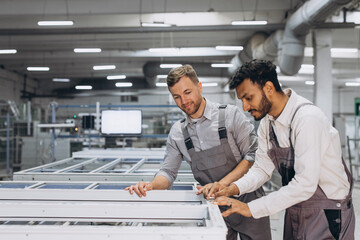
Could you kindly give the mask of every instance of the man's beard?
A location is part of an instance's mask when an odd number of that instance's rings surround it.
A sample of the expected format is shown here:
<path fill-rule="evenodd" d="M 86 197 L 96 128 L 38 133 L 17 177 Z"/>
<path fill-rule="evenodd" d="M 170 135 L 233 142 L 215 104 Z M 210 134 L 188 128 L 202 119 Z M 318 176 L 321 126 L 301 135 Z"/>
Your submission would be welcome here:
<path fill-rule="evenodd" d="M 202 100 L 202 99 L 201 97 L 199 101 L 194 101 L 193 103 L 193 107 L 194 107 L 192 111 L 190 112 L 187 111 L 186 108 L 182 107 L 183 112 L 184 112 L 188 115 L 190 116 L 194 114 L 199 110 Z"/>
<path fill-rule="evenodd" d="M 260 113 L 260 116 L 256 117 L 254 115 L 254 119 L 257 121 L 262 119 L 262 118 L 266 116 L 266 115 L 270 110 L 272 106 L 272 104 L 267 98 L 264 92 L 262 90 L 262 98 L 258 108 L 258 110 L 252 109 L 248 112 L 255 111 Z"/>

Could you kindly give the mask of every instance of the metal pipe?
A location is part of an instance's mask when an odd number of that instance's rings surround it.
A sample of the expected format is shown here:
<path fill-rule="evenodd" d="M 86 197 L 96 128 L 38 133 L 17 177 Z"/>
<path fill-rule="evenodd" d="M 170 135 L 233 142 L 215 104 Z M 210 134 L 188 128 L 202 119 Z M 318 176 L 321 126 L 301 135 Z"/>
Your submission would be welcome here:
<path fill-rule="evenodd" d="M 250 59 L 264 59 L 272 61 L 278 56 L 278 64 L 282 73 L 289 75 L 295 75 L 299 70 L 304 59 L 305 40 L 306 36 L 312 27 L 319 27 L 325 19 L 327 17 L 344 5 L 350 2 L 352 0 L 312 0 L 304 3 L 287 21 L 284 31 L 280 30 L 276 31 L 260 44 L 254 44 L 253 42 L 255 38 L 258 42 L 260 40 L 259 35 L 260 33 L 255 33 L 245 46 L 243 51 L 233 58 L 232 63 L 239 64 L 245 60 Z M 241 65 L 237 65 L 231 69 L 232 73 Z M 240 61 L 237 60 L 239 57 Z"/>
<path fill-rule="evenodd" d="M 30 136 L 31 134 L 31 123 L 32 119 L 31 112 L 31 101 L 28 101 L 27 104 L 27 114 L 28 112 L 27 116 L 28 114 L 27 121 L 27 135 Z"/>
<path fill-rule="evenodd" d="M 52 157 L 52 162 L 55 162 L 56 158 L 55 160 L 55 141 L 56 137 L 55 132 L 55 128 L 52 128 L 52 136 L 51 141 Z M 56 121 L 56 104 L 54 103 L 51 104 L 52 116 L 52 123 L 55 123 Z"/>
<path fill-rule="evenodd" d="M 10 174 L 10 115 L 8 112 L 6 116 L 7 121 L 6 136 L 6 174 Z"/>

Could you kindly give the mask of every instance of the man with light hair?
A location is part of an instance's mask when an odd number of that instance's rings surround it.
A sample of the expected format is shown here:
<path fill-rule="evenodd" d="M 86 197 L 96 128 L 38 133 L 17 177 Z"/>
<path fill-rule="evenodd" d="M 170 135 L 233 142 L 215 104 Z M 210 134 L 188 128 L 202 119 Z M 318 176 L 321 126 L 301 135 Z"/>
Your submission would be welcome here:
<path fill-rule="evenodd" d="M 189 64 L 171 70 L 167 78 L 168 88 L 179 108 L 186 114 L 186 118 L 176 122 L 172 127 L 167 140 L 165 157 L 162 167 L 151 182 L 141 182 L 126 189 L 131 194 L 135 193 L 140 197 L 146 196 L 148 190 L 168 189 L 176 179 L 179 168 L 184 158 L 190 165 L 195 178 L 202 186 L 198 188 L 197 194 L 203 194 L 207 199 L 214 191 L 223 189 L 231 183 L 242 177 L 249 169 L 253 165 L 255 152 L 257 147 L 257 140 L 254 127 L 237 106 L 229 105 L 223 105 L 212 102 L 202 96 L 202 85 L 199 81 L 195 70 Z M 237 240 L 239 235 L 242 240 L 264 240 L 271 239 L 270 223 L 268 217 L 257 219 L 244 217 L 240 215 L 234 214 L 224 218 L 228 228 L 227 240 Z M 264 190 L 260 187 L 236 199 L 247 203 L 264 195 Z"/>

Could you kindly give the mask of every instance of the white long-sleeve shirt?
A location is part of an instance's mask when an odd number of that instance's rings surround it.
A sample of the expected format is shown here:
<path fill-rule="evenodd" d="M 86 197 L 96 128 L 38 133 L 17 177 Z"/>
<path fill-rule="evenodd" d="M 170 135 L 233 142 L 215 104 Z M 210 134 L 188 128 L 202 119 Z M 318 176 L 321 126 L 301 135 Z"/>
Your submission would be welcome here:
<path fill-rule="evenodd" d="M 295 171 L 295 175 L 288 185 L 282 187 L 277 191 L 271 193 L 263 197 L 250 202 L 248 205 L 254 218 L 258 218 L 271 215 L 310 198 L 314 193 L 319 185 L 329 199 L 343 199 L 347 196 L 350 186 L 342 162 L 342 157 L 341 146 L 338 132 L 330 123 L 322 111 L 317 107 L 313 105 L 305 105 L 298 110 L 292 123 L 292 134 L 291 138 L 295 153 L 294 167 Z M 258 131 L 258 150 L 256 151 L 255 162 L 247 174 L 235 182 L 241 194 L 252 192 L 269 180 L 275 167 L 267 152 L 271 147 L 269 140 L 269 121 L 271 121 L 280 147 L 290 147 L 289 132 L 291 119 L 297 107 L 301 104 L 309 101 L 298 95 L 292 89 L 286 89 L 285 92 L 290 97 L 280 116 L 276 119 L 268 115 L 261 120 Z"/>

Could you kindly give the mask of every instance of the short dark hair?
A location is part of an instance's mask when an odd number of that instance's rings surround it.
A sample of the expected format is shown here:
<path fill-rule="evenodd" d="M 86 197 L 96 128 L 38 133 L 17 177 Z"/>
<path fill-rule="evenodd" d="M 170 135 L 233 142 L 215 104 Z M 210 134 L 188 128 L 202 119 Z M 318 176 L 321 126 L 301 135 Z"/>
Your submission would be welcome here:
<path fill-rule="evenodd" d="M 282 92 L 282 90 L 277 77 L 276 68 L 274 64 L 269 61 L 263 60 L 259 60 L 255 59 L 245 63 L 239 68 L 237 70 L 231 79 L 229 85 L 230 89 L 234 89 L 241 84 L 244 80 L 248 78 L 254 83 L 258 84 L 261 88 L 265 86 L 265 83 L 269 81 L 272 82 L 277 92 Z"/>
<path fill-rule="evenodd" d="M 174 68 L 170 71 L 167 77 L 167 83 L 168 87 L 171 87 L 177 83 L 182 77 L 186 76 L 190 79 L 196 84 L 199 82 L 197 75 L 195 71 L 191 65 L 190 65 L 187 64 L 182 66 Z"/>

